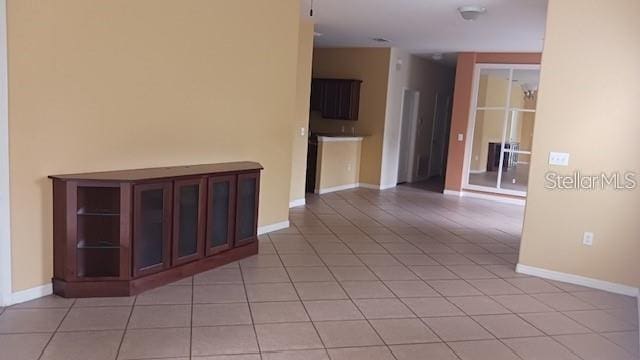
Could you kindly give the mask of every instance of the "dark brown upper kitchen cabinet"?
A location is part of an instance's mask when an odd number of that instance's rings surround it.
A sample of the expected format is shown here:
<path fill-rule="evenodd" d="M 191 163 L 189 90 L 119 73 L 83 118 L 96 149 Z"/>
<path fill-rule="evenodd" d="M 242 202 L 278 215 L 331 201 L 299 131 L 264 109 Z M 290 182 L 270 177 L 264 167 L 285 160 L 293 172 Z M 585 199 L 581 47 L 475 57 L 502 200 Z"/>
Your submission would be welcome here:
<path fill-rule="evenodd" d="M 172 259 L 173 265 L 186 263 L 201 258 L 204 252 L 205 221 L 206 201 L 206 177 L 183 180 L 175 180 L 174 185 L 173 243 L 172 254 Z"/>
<path fill-rule="evenodd" d="M 236 175 L 228 176 L 213 176 L 208 179 L 208 200 L 207 223 L 206 246 L 206 254 L 210 255 L 222 252 L 233 247 L 233 242 L 235 234 L 235 210 L 236 188 Z"/>
<path fill-rule="evenodd" d="M 172 197 L 172 183 L 167 181 L 162 183 L 141 184 L 134 186 L 133 240 L 134 246 L 133 252 L 134 276 L 140 276 L 161 271 L 170 266 L 171 242 L 171 233 L 172 223 L 171 219 Z"/>
<path fill-rule="evenodd" d="M 316 78 L 312 80 L 311 93 L 311 110 L 320 112 L 323 118 L 347 120 L 358 120 L 359 108 L 360 89 L 362 82 L 361 80 L 347 79 L 326 79 Z"/>

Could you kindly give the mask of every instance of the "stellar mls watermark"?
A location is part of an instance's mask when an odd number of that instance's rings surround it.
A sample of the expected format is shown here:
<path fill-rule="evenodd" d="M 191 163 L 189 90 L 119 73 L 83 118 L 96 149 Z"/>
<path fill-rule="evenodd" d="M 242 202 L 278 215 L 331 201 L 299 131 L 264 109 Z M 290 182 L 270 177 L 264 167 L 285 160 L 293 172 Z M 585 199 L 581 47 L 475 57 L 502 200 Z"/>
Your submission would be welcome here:
<path fill-rule="evenodd" d="M 638 184 L 637 174 L 631 171 L 606 173 L 605 172 L 595 175 L 590 175 L 584 174 L 578 171 L 568 175 L 550 171 L 545 174 L 545 188 L 549 190 L 605 190 L 610 189 L 620 191 L 630 191 L 636 189 Z"/>

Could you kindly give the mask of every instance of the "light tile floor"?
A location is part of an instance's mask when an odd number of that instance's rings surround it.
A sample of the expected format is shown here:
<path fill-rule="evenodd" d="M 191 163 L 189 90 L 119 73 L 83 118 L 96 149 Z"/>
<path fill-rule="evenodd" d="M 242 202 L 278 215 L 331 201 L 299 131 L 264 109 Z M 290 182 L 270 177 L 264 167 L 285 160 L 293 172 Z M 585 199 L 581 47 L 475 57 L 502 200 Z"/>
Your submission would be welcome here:
<path fill-rule="evenodd" d="M 526 276 L 515 273 L 523 208 L 478 200 L 451 198 L 403 187 L 389 191 L 355 190 L 308 198 L 308 206 L 291 210 L 292 228 L 260 237 L 260 255 L 131 298 L 99 299 L 67 299 L 49 297 L 0 310 L 0 360 L 51 360 L 178 359 L 225 360 L 387 360 L 442 360 L 559 359 L 608 360 L 639 359 L 637 304 L 632 298 Z"/>

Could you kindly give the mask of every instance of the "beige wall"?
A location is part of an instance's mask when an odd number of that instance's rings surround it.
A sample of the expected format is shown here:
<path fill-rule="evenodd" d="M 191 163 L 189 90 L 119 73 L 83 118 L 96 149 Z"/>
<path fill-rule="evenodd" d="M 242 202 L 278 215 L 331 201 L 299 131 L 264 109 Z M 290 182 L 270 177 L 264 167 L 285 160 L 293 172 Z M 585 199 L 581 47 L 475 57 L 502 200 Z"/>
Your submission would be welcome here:
<path fill-rule="evenodd" d="M 297 73 L 296 100 L 296 106 L 294 122 L 292 155 L 290 201 L 305 199 L 306 167 L 308 144 L 308 133 L 310 98 L 311 72 L 312 64 L 314 33 L 314 24 L 310 21 L 303 19 L 300 23 L 298 52 Z M 303 133 L 300 129 L 304 129 Z"/>
<path fill-rule="evenodd" d="M 318 147 L 318 152 L 316 176 L 316 192 L 321 192 L 326 189 L 336 187 L 356 184 L 359 180 L 359 173 L 361 154 L 362 141 L 323 141 L 319 138 Z"/>
<path fill-rule="evenodd" d="M 52 200 L 51 183 L 46 177 L 51 174 L 242 160 L 258 161 L 264 165 L 260 206 L 260 225 L 287 221 L 290 189 L 292 135 L 298 52 L 299 6 L 297 0 L 268 1 L 148 0 L 127 1 L 123 0 L 101 1 L 87 0 L 41 1 L 8 0 L 11 193 L 13 284 L 16 291 L 48 283 L 52 274 Z"/>
<path fill-rule="evenodd" d="M 380 176 L 387 98 L 387 88 L 389 77 L 389 62 L 391 49 L 387 48 L 315 48 L 313 56 L 313 77 L 330 78 L 348 78 L 359 79 L 363 81 L 361 87 L 359 119 L 354 121 L 323 119 L 315 112 L 311 112 L 310 127 L 312 132 L 340 132 L 343 125 L 350 134 L 353 126 L 357 135 L 367 135 L 362 144 L 362 154 L 359 183 L 380 184 Z"/>
<path fill-rule="evenodd" d="M 550 0 L 533 147 L 533 154 L 520 260 L 521 264 L 574 274 L 640 288 L 640 190 L 628 191 L 549 191 L 544 188 L 544 175 L 549 169 L 567 174 L 579 169 L 583 174 L 598 174 L 603 171 L 634 171 L 640 174 L 640 142 L 636 139 L 640 133 L 640 109 L 637 105 L 640 93 L 640 24 L 637 20 L 640 4 L 637 0 L 585 1 L 575 0 Z M 547 164 L 549 151 L 562 151 L 571 153 L 570 167 L 554 167 Z M 584 231 L 592 231 L 595 235 L 594 245 L 588 248 L 580 243 Z"/>

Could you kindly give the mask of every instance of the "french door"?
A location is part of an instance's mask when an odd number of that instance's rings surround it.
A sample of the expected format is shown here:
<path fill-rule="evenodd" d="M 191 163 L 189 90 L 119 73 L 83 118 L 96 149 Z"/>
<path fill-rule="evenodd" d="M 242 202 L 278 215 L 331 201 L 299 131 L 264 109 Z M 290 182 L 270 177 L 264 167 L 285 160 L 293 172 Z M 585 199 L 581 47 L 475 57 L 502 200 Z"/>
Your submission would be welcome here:
<path fill-rule="evenodd" d="M 477 64 L 475 69 L 474 78 L 474 88 L 468 133 L 465 161 L 465 189 L 520 196 L 526 196 L 528 184 L 529 172 L 538 89 L 540 66 L 533 65 Z"/>

